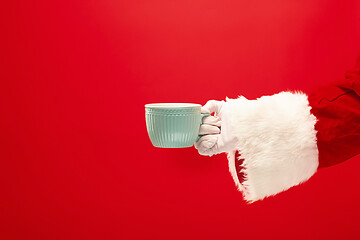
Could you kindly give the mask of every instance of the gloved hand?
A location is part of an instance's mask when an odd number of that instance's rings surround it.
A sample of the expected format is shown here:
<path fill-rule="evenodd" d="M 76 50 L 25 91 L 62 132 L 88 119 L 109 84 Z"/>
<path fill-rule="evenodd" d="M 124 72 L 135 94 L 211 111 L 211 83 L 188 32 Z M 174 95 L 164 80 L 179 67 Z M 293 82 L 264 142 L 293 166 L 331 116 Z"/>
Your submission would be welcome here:
<path fill-rule="evenodd" d="M 204 117 L 202 126 L 200 126 L 199 135 L 204 135 L 193 145 L 198 151 L 200 155 L 205 155 L 210 156 L 224 152 L 228 152 L 232 151 L 236 149 L 237 139 L 232 130 L 230 119 L 230 111 L 227 102 L 223 101 L 209 100 L 201 109 L 201 113 L 214 113 L 214 116 Z"/>

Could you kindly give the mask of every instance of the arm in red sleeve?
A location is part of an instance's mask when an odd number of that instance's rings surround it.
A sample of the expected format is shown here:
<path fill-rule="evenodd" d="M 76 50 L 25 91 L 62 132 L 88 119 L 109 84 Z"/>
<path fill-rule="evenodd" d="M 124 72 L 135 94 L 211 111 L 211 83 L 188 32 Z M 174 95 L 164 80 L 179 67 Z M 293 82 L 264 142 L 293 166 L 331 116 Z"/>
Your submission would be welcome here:
<path fill-rule="evenodd" d="M 309 96 L 309 103 L 312 108 L 311 112 L 318 120 L 315 126 L 317 133 L 317 144 L 319 152 L 319 167 L 328 167 L 342 162 L 360 153 L 360 57 L 356 66 L 353 70 L 346 72 L 345 79 L 335 84 L 320 88 L 313 92 Z"/>
<path fill-rule="evenodd" d="M 243 194 L 246 201 L 253 202 L 286 190 L 308 180 L 321 167 L 331 166 L 342 162 L 360 153 L 360 59 L 353 70 L 347 72 L 344 80 L 318 89 L 307 95 L 301 92 L 283 92 L 270 96 L 264 96 L 255 100 L 248 100 L 241 96 L 237 99 L 226 99 L 228 113 L 227 119 L 228 127 L 238 140 L 236 147 L 233 151 L 228 152 L 229 170 L 237 187 Z"/>

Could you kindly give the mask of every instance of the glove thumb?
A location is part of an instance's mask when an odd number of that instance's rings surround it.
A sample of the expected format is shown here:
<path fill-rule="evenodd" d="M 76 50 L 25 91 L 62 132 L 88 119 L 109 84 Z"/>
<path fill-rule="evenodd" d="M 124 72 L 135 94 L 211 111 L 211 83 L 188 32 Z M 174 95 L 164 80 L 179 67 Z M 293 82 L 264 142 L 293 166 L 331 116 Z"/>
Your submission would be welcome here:
<path fill-rule="evenodd" d="M 202 114 L 203 113 L 207 113 L 212 114 L 210 113 L 215 113 L 219 114 L 221 110 L 222 106 L 224 102 L 224 101 L 209 100 L 201 109 Z"/>

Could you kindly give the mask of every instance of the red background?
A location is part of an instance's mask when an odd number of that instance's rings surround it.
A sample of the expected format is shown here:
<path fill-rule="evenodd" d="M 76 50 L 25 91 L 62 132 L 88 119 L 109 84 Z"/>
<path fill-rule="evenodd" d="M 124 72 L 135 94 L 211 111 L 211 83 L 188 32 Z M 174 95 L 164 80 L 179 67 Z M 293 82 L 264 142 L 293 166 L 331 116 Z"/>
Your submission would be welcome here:
<path fill-rule="evenodd" d="M 8 1 L 1 6 L 0 107 L 0 239 L 274 239 L 359 239 L 360 192 L 359 183 L 360 157 L 355 158 L 337 166 L 321 170 L 306 183 L 274 197 L 249 205 L 245 204 L 228 171 L 226 155 L 218 155 L 210 158 L 198 155 L 196 149 L 159 149 L 152 147 L 146 132 L 143 104 L 154 102 L 191 102 L 203 104 L 208 100 L 243 95 L 251 99 L 289 89 L 309 91 L 313 86 L 342 78 L 345 71 L 353 66 L 360 49 L 360 4 L 358 0 L 346 1 L 302 1 L 274 0 L 238 1 L 234 0 L 110 1 L 77 1 Z"/>

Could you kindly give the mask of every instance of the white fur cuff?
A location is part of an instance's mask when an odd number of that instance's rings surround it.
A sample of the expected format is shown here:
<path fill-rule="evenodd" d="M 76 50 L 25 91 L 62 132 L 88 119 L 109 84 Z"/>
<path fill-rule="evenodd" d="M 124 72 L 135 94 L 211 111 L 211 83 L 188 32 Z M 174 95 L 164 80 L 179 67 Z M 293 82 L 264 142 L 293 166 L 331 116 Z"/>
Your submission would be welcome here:
<path fill-rule="evenodd" d="M 239 141 L 237 145 L 237 151 L 239 151 L 240 158 L 244 160 L 241 166 L 241 173 L 245 178 L 241 184 L 236 171 L 235 160 L 235 151 L 228 153 L 229 166 L 230 172 L 239 190 L 243 193 L 245 200 L 251 202 L 262 199 L 288 189 L 307 180 L 316 172 L 318 165 L 318 151 L 316 141 L 316 132 L 314 127 L 316 122 L 315 116 L 310 113 L 310 107 L 306 95 L 302 93 L 282 92 L 278 94 L 270 96 L 264 96 L 256 100 L 248 100 L 242 96 L 237 99 L 226 99 L 230 106 L 231 118 L 230 123 Z"/>

